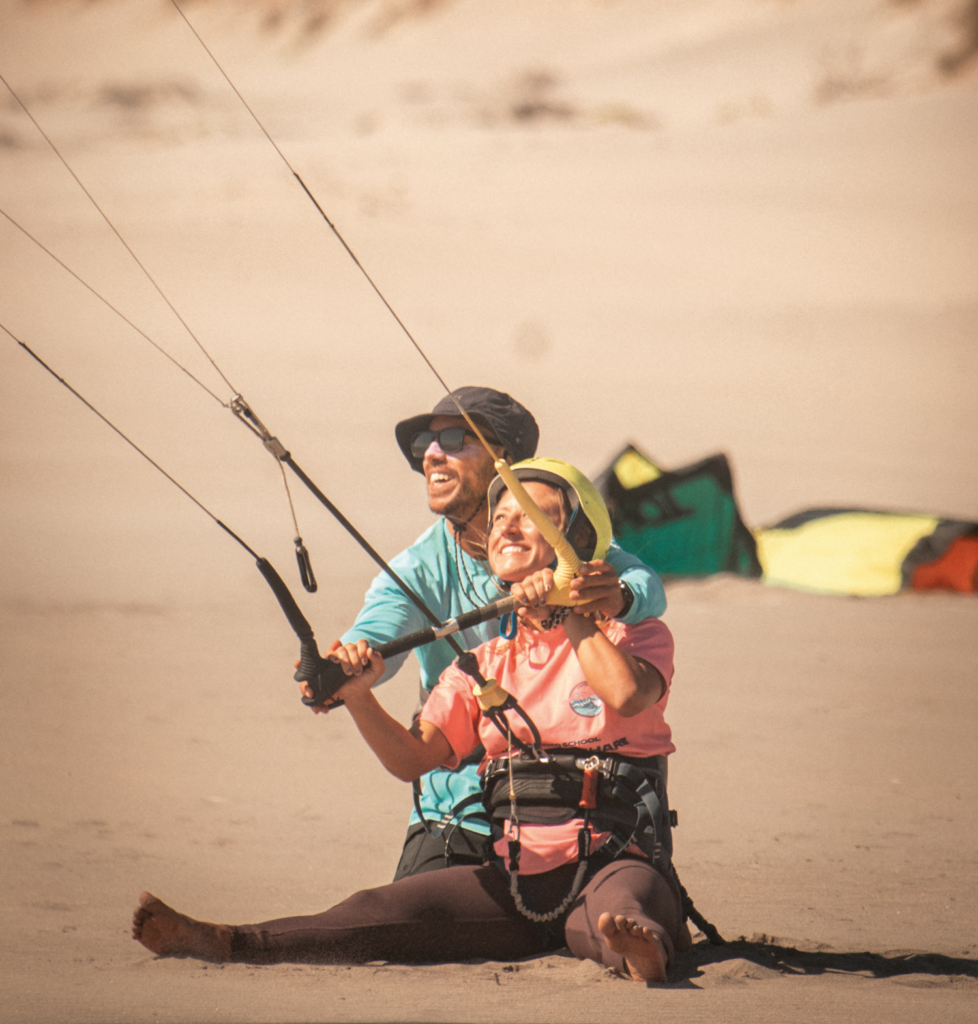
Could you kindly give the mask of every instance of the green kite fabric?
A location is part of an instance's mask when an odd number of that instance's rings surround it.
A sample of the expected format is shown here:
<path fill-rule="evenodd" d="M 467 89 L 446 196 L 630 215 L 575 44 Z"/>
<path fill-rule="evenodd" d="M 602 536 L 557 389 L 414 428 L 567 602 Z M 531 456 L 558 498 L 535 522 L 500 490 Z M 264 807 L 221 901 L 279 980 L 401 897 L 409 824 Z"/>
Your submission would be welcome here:
<path fill-rule="evenodd" d="M 723 572 L 750 577 L 761 576 L 755 540 L 741 518 L 734 494 L 731 471 L 725 454 L 717 454 L 685 468 L 667 471 L 656 465 L 633 446 L 627 446 L 595 481 L 611 512 L 614 534 L 619 544 L 657 570 L 660 576 L 704 576 Z"/>

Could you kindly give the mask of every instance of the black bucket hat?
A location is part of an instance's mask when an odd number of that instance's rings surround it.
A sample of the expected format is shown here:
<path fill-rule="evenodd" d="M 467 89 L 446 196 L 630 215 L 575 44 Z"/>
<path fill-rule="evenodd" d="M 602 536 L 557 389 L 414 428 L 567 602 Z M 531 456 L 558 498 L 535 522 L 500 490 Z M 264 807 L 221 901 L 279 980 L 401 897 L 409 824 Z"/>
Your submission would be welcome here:
<path fill-rule="evenodd" d="M 451 394 L 477 424 L 491 434 L 514 461 L 521 461 L 534 456 L 539 437 L 539 429 L 533 415 L 509 395 L 492 389 L 480 387 L 460 387 Z M 395 428 L 396 441 L 405 457 L 416 472 L 423 472 L 422 461 L 411 454 L 412 441 L 419 433 L 428 429 L 433 418 L 440 416 L 461 416 L 453 398 L 447 395 L 436 404 L 431 413 L 418 415 L 399 422 Z"/>

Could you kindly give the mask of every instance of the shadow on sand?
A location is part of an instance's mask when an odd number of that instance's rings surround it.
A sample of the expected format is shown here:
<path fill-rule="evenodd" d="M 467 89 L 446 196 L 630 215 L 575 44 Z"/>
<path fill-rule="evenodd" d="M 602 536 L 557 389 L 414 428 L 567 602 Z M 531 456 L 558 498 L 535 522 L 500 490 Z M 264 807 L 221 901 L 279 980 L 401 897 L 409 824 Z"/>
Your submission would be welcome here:
<path fill-rule="evenodd" d="M 974 979 L 978 984 L 978 960 L 916 951 L 896 951 L 888 953 L 842 952 L 826 948 L 801 949 L 779 944 L 778 940 L 764 935 L 755 935 L 751 939 L 741 938 L 718 947 L 705 941 L 697 942 L 690 951 L 678 957 L 671 971 L 671 984 L 682 988 L 710 975 L 732 981 L 791 976 L 811 976 L 831 973 L 881 979 L 914 977 L 923 985 L 945 985 L 952 979 Z"/>

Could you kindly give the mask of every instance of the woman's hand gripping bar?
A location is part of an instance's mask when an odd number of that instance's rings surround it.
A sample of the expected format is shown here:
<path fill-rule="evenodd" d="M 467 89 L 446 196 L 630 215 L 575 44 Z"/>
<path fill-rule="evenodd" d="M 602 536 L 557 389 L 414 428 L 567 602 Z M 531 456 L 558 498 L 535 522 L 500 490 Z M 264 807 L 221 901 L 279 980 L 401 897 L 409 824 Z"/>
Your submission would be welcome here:
<path fill-rule="evenodd" d="M 349 679 L 338 662 L 320 656 L 311 632 L 300 611 L 299 616 L 308 631 L 306 638 L 296 629 L 300 641 L 300 662 L 294 677 L 296 681 L 307 682 L 312 694 L 301 698 L 303 704 L 312 707 L 320 706 L 331 698 Z M 512 612 L 518 606 L 515 598 L 507 597 L 460 615 L 436 627 L 429 627 L 374 647 L 375 651 L 385 659 L 446 637 L 463 630 Z M 290 612 L 283 602 L 283 608 L 292 623 Z"/>

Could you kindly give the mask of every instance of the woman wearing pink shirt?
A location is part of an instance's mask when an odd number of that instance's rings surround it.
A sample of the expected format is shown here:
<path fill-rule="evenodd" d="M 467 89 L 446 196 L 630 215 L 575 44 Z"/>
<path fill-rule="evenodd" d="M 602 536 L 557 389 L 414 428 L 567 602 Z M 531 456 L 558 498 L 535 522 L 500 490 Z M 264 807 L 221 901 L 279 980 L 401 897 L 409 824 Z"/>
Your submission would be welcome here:
<path fill-rule="evenodd" d="M 654 618 L 629 627 L 611 619 L 601 622 L 545 603 L 553 584 L 554 550 L 497 477 L 490 489 L 489 563 L 521 603 L 515 634 L 483 644 L 474 651 L 482 681 L 495 679 L 512 700 L 493 720 L 484 714 L 473 691 L 473 678 L 454 663 L 445 671 L 410 730 L 388 716 L 370 690 L 383 671 L 383 660 L 362 640 L 332 652 L 351 678 L 338 693 L 366 741 L 390 773 L 407 782 L 440 765 L 452 767 L 482 744 L 486 751 L 487 804 L 494 821 L 495 857 L 481 867 L 467 865 L 405 878 L 391 884 L 357 893 L 323 913 L 242 926 L 215 925 L 185 917 L 145 892 L 133 920 L 133 936 L 158 955 L 187 955 L 216 961 L 350 963 L 374 961 L 420 962 L 519 958 L 566 946 L 580 959 L 591 959 L 638 981 L 664 982 L 675 952 L 689 947 L 690 939 L 672 866 L 664 783 L 664 757 L 675 749 L 663 716 L 673 673 L 673 641 L 666 625 Z M 551 522 L 586 546 L 582 557 L 595 557 L 593 532 L 580 511 L 595 507 L 596 491 L 572 466 L 535 458 L 512 468 Z"/>

